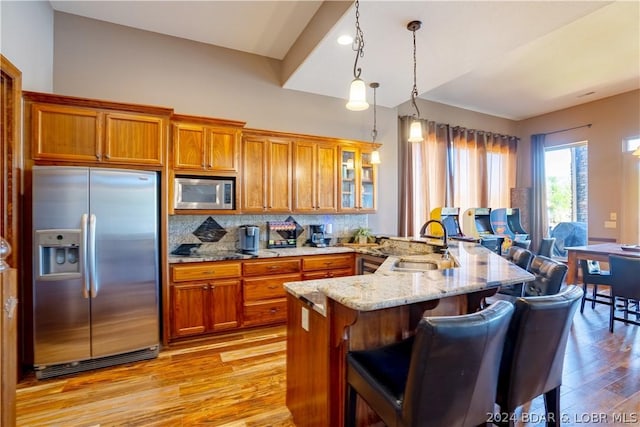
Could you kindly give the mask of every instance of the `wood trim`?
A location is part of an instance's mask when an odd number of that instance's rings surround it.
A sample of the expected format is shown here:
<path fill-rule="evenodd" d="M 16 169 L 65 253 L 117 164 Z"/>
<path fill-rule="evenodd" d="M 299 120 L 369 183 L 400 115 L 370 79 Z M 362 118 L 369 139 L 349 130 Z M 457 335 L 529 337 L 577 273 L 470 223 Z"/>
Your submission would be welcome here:
<path fill-rule="evenodd" d="M 32 102 L 47 103 L 52 103 L 60 105 L 68 105 L 78 107 L 85 107 L 143 113 L 148 114 L 166 116 L 172 116 L 174 108 L 136 104 L 132 104 L 102 100 L 84 98 L 54 94 L 27 91 L 23 91 L 23 95 L 24 99 Z"/>
<path fill-rule="evenodd" d="M 19 225 L 18 220 L 21 211 L 19 206 L 20 182 L 20 173 L 22 166 L 22 146 L 20 138 L 21 120 L 21 90 L 22 76 L 20 71 L 0 53 L 0 63 L 2 87 L 1 92 L 1 125 L 4 130 L 0 135 L 0 174 L 3 184 L 0 194 L 0 211 L 2 211 L 2 219 L 0 225 L 0 234 L 8 241 L 12 248 L 12 252 L 7 259 L 7 263 L 15 268 L 20 268 Z"/>
<path fill-rule="evenodd" d="M 246 128 L 242 132 L 242 136 L 267 137 L 274 137 L 290 139 L 294 141 L 303 140 L 307 142 L 313 142 L 334 143 L 347 146 L 363 146 L 379 148 L 382 144 L 369 142 L 371 141 L 352 140 L 341 138 L 313 135 L 301 134 L 269 130 Z"/>
<path fill-rule="evenodd" d="M 243 128 L 247 123 L 243 121 L 238 121 L 225 119 L 205 117 L 201 116 L 195 116 L 178 114 L 174 114 L 170 117 L 172 122 L 186 122 L 200 124 L 210 126 L 215 126 L 234 127 Z"/>
<path fill-rule="evenodd" d="M 17 303 L 17 273 L 16 269 L 7 269 L 0 272 L 0 310 L 0 397 L 1 401 L 0 406 L 0 425 L 8 427 L 16 426 L 16 393 L 17 371 L 17 323 L 18 311 L 14 305 L 12 311 L 6 311 L 12 304 Z"/>

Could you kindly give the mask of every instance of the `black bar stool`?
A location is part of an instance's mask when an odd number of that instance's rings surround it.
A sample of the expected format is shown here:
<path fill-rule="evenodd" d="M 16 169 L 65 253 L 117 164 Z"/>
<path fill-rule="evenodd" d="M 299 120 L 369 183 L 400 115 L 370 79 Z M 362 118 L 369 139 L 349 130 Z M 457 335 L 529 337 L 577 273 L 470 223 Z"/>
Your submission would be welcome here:
<path fill-rule="evenodd" d="M 493 413 L 499 368 L 506 333 L 514 308 L 510 302 L 499 301 L 481 311 L 459 316 L 425 317 L 420 320 L 414 337 L 373 350 L 352 351 L 347 354 L 347 397 L 345 415 L 345 426 L 354 426 L 356 421 L 355 403 L 357 395 L 361 396 L 388 426 L 403 426 L 466 427 L 484 425 Z"/>

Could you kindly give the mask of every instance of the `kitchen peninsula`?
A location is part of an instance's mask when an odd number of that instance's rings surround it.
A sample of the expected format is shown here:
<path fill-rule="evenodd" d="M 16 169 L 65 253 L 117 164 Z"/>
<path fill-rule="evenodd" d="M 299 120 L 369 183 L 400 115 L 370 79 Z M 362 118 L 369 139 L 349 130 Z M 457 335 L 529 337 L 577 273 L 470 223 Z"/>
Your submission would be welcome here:
<path fill-rule="evenodd" d="M 287 404 L 298 426 L 341 426 L 343 422 L 343 408 L 345 385 L 345 355 L 347 351 L 377 347 L 409 337 L 423 315 L 455 315 L 475 311 L 484 297 L 494 294 L 500 286 L 525 282 L 533 280 L 532 275 L 478 244 L 463 242 L 450 242 L 448 258 L 436 252 L 437 247 L 408 239 L 388 239 L 386 251 L 391 254 L 374 274 L 330 279 L 286 283 L 288 320 L 287 333 Z M 366 417 L 366 407 L 360 401 L 358 410 L 359 418 Z"/>

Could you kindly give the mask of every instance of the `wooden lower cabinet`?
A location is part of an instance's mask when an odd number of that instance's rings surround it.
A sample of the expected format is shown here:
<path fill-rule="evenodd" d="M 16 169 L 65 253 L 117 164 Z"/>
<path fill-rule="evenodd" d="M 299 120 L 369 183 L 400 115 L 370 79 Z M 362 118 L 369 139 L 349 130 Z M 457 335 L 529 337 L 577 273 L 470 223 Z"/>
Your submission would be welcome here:
<path fill-rule="evenodd" d="M 177 285 L 172 285 L 172 295 L 173 313 L 172 332 L 174 337 L 180 337 L 201 334 L 234 328 L 240 326 L 239 311 L 241 281 L 237 279 L 229 279 Z"/>
<path fill-rule="evenodd" d="M 246 262 L 243 266 L 243 325 L 248 326 L 262 325 L 285 322 L 287 318 L 286 301 L 286 292 L 283 286 L 285 282 L 301 281 L 301 259 L 296 257 L 276 260 L 268 259 Z"/>
<path fill-rule="evenodd" d="M 178 338 L 203 334 L 236 328 L 241 325 L 241 278 L 241 262 L 213 262 L 173 266 L 171 270 L 172 277 L 171 294 L 171 334 L 172 338 Z"/>
<path fill-rule="evenodd" d="M 323 279 L 327 278 L 344 277 L 354 275 L 355 269 L 355 259 L 353 253 L 343 253 L 345 254 L 324 255 L 308 257 L 304 257 L 302 261 L 303 269 L 303 280 Z"/>
<path fill-rule="evenodd" d="M 238 261 L 201 262 L 171 265 L 170 308 L 171 339 L 197 336 L 236 328 L 260 326 L 286 322 L 288 317 L 287 302 L 287 294 L 283 285 L 288 282 L 349 276 L 354 275 L 355 259 L 352 253 L 296 257 L 266 258 Z"/>

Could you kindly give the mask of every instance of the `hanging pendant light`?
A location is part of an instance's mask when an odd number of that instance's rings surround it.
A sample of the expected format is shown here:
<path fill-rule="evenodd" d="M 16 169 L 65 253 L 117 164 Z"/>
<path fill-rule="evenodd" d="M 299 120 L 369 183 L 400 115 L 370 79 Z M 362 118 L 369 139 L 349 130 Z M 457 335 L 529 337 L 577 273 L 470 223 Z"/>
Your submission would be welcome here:
<path fill-rule="evenodd" d="M 361 68 L 357 67 L 358 59 L 364 56 L 364 40 L 362 31 L 359 24 L 359 1 L 355 0 L 356 16 L 356 34 L 351 48 L 356 51 L 356 55 L 354 65 L 354 79 L 351 83 L 350 87 L 349 98 L 346 108 L 353 111 L 359 111 L 366 110 L 369 106 L 366 100 L 366 86 L 363 80 L 360 79 L 361 72 Z"/>
<path fill-rule="evenodd" d="M 412 122 L 410 126 L 410 131 L 408 141 L 414 143 L 422 142 L 424 139 L 422 129 L 422 125 L 420 121 L 420 113 L 416 103 L 416 98 L 418 95 L 416 80 L 416 43 L 415 32 L 420 29 L 422 24 L 421 21 L 410 21 L 406 28 L 413 33 L 413 86 L 411 94 L 411 98 L 412 104 L 416 112 L 413 116 Z"/>
<path fill-rule="evenodd" d="M 372 145 L 374 145 L 374 149 L 371 154 L 371 164 L 379 164 L 381 163 L 379 151 L 375 148 L 375 144 L 377 136 L 377 131 L 376 124 L 377 120 L 376 109 L 376 90 L 379 86 L 380 83 L 374 82 L 369 85 L 373 89 L 374 95 L 373 112 L 374 122 L 373 120 L 372 141 Z"/>
<path fill-rule="evenodd" d="M 636 156 L 640 157 L 640 147 L 638 147 L 632 154 Z"/>

